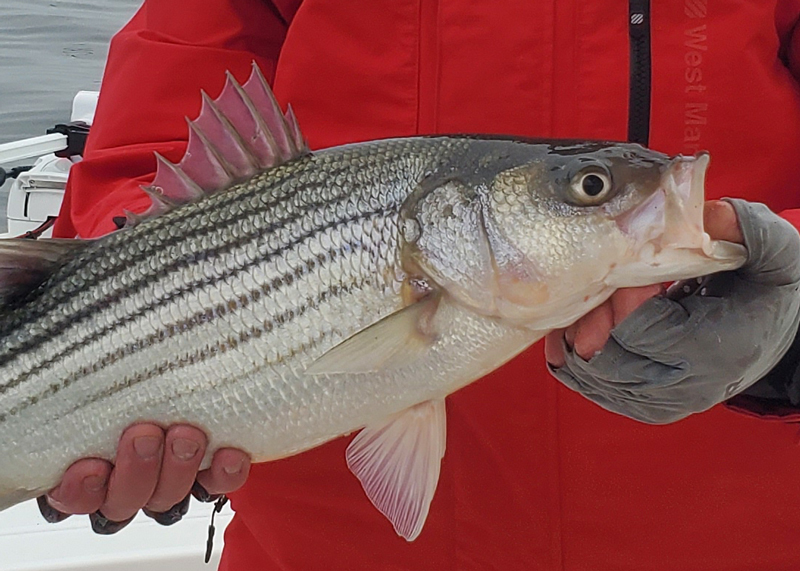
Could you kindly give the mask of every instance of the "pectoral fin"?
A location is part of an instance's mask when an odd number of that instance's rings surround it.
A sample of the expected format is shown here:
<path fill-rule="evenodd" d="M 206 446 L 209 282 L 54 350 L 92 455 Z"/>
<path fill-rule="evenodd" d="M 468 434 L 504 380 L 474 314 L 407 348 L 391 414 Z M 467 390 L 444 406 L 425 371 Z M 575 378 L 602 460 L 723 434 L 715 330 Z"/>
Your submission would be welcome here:
<path fill-rule="evenodd" d="M 433 292 L 431 295 L 388 316 L 355 334 L 324 354 L 308 367 L 306 374 L 366 373 L 393 368 L 413 361 L 419 353 L 427 350 L 436 339 L 431 327 L 431 321 L 438 307 L 440 295 Z"/>
<path fill-rule="evenodd" d="M 369 426 L 362 430 L 349 445 L 346 454 L 347 463 L 352 472 L 357 476 L 370 500 L 391 522 L 398 534 L 409 541 L 413 541 L 420 533 L 425 522 L 439 478 L 441 461 L 445 451 L 446 437 L 446 413 L 444 400 L 423 402 L 395 415 L 380 425 Z"/>

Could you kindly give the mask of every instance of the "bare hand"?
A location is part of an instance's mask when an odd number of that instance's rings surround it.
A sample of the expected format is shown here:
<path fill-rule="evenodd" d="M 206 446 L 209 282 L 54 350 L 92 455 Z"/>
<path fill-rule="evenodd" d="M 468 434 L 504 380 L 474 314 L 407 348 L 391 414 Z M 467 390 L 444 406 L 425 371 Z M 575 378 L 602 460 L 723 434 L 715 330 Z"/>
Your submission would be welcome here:
<path fill-rule="evenodd" d="M 115 465 L 100 459 L 85 459 L 77 461 L 67 469 L 60 484 L 47 495 L 47 503 L 62 514 L 93 514 L 98 512 L 110 522 L 126 522 L 142 509 L 155 514 L 166 512 L 187 498 L 196 480 L 210 495 L 224 494 L 234 491 L 243 485 L 249 472 L 250 462 L 246 454 L 236 449 L 221 449 L 216 452 L 208 469 L 198 472 L 200 463 L 206 451 L 207 439 L 202 430 L 186 425 L 173 425 L 166 431 L 154 424 L 138 424 L 128 428 L 120 438 Z"/>

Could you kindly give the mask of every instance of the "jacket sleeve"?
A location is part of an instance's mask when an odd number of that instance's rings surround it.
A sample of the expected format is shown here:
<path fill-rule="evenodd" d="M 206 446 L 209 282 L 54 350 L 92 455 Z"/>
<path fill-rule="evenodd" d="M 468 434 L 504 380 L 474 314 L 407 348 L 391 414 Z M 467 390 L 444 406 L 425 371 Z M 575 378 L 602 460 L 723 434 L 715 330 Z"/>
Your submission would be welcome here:
<path fill-rule="evenodd" d="M 793 345 L 779 363 L 762 379 L 741 394 L 728 400 L 726 404 L 734 410 L 763 418 L 791 421 L 800 421 L 800 332 L 798 332 Z M 800 9 L 800 2 L 790 8 L 793 12 L 792 21 L 787 27 L 787 31 L 782 39 L 781 57 L 800 86 L 800 17 L 797 13 Z M 800 203 L 797 208 L 784 211 L 780 215 L 791 223 L 800 231 Z M 781 25 L 779 16 L 779 30 Z"/>
<path fill-rule="evenodd" d="M 780 44 L 779 56 L 795 80 L 797 88 L 800 89 L 800 0 L 782 3 L 776 13 L 777 27 L 779 32 Z M 792 209 L 784 211 L 781 215 L 800 230 L 800 202 Z M 800 195 L 800 190 L 795 189 L 795 196 Z"/>
<path fill-rule="evenodd" d="M 785 10 L 790 13 L 785 15 L 778 13 L 778 29 L 786 27 L 786 32 L 781 35 L 781 47 L 779 55 L 796 81 L 798 89 L 800 89 L 800 0 L 796 0 L 786 4 Z M 793 209 L 785 211 L 780 214 L 800 230 L 800 202 Z M 788 24 L 784 24 L 781 20 L 788 20 Z"/>
<path fill-rule="evenodd" d="M 188 133 L 185 117 L 195 118 L 199 112 L 201 88 L 214 97 L 220 92 L 228 70 L 241 82 L 248 78 L 252 61 L 258 63 L 268 80 L 272 82 L 279 53 L 290 21 L 301 0 L 197 0 L 189 4 L 178 0 L 147 0 L 127 25 L 114 36 L 111 43 L 96 114 L 83 160 L 72 167 L 55 234 L 64 237 L 95 237 L 114 230 L 113 217 L 124 215 L 123 210 L 144 211 L 151 203 L 139 186 L 151 181 L 156 169 L 155 150 L 174 162 L 184 153 Z"/>
<path fill-rule="evenodd" d="M 730 399 L 726 403 L 729 407 L 740 412 L 762 418 L 789 421 L 800 421 L 800 331 L 798 331 L 793 344 L 778 364 L 763 378 L 742 393 Z M 782 212 L 781 216 L 788 220 L 800 231 L 800 209 L 793 209 Z"/>

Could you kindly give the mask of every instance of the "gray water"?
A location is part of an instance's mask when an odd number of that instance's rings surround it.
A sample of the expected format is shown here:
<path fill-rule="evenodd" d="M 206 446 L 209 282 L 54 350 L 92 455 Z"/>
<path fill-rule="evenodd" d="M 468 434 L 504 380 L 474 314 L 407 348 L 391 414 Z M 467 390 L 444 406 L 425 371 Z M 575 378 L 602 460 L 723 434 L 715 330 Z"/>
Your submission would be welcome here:
<path fill-rule="evenodd" d="M 0 4 L 0 143 L 44 134 L 47 128 L 69 120 L 73 96 L 80 90 L 99 90 L 110 37 L 134 14 L 142 0 L 2 0 Z M 5 231 L 7 191 L 9 183 L 0 188 L 0 232 Z"/>
<path fill-rule="evenodd" d="M 44 134 L 48 127 L 69 121 L 73 96 L 80 90 L 99 90 L 110 38 L 135 12 L 143 0 L 0 0 L 0 143 L 7 142 Z M 71 518 L 58 526 L 51 526 L 42 520 L 34 504 L 29 502 L 0 513 L 0 569 L 83 569 L 82 561 L 99 571 L 123 568 L 133 569 L 132 557 L 140 558 L 142 568 L 173 566 L 176 570 L 216 570 L 223 541 L 222 531 L 232 515 L 228 509 L 218 516 L 214 556 L 210 565 L 203 564 L 206 527 L 210 518 L 211 505 L 195 505 L 179 527 L 163 528 L 140 516 L 123 533 L 109 537 L 89 534 L 87 518 Z M 0 233 L 6 229 L 7 182 L 0 190 Z"/>

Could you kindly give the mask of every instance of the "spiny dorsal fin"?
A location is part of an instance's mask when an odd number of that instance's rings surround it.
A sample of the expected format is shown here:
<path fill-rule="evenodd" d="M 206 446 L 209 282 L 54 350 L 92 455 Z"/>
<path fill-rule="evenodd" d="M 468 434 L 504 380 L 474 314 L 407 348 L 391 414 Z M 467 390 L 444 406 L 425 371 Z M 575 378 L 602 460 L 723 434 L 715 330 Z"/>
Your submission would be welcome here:
<path fill-rule="evenodd" d="M 6 305 L 32 290 L 46 279 L 52 272 L 63 264 L 78 250 L 84 248 L 90 241 L 63 239 L 41 239 L 35 240 L 24 238 L 0 239 L 0 306 Z"/>
<path fill-rule="evenodd" d="M 281 164 L 308 152 L 308 148 L 291 108 L 284 114 L 259 68 L 253 63 L 252 74 L 242 87 L 229 72 L 224 88 L 214 101 L 205 92 L 201 93 L 203 102 L 199 116 L 193 121 L 189 121 L 189 136 L 186 153 L 177 165 L 156 154 L 158 162 L 156 176 L 151 184 L 143 188 L 154 202 L 143 215 L 127 216 L 126 226 L 133 226 L 143 219 L 161 214 L 175 206 L 196 200 L 201 196 L 219 191 L 251 176 L 260 170 Z"/>

